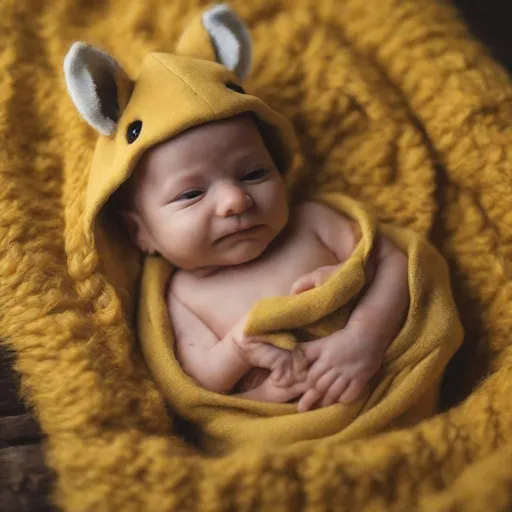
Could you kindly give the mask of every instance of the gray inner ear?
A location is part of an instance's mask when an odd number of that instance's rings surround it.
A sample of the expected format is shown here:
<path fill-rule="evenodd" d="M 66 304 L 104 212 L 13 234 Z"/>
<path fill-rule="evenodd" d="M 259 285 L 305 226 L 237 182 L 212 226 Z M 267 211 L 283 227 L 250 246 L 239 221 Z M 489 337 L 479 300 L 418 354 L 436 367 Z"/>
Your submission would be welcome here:
<path fill-rule="evenodd" d="M 100 133 L 108 136 L 114 134 L 120 115 L 116 77 L 116 73 L 122 70 L 114 59 L 102 51 L 82 42 L 76 42 L 71 47 L 64 61 L 64 71 L 69 94 L 77 109 L 85 120 Z"/>
<path fill-rule="evenodd" d="M 96 60 L 92 60 L 89 67 L 100 103 L 101 113 L 106 117 L 117 123 L 120 117 L 118 102 L 117 88 L 114 76 L 109 71 L 104 61 Z"/>
<path fill-rule="evenodd" d="M 221 63 L 234 72 L 240 80 L 245 79 L 250 72 L 252 57 L 252 45 L 250 35 L 245 25 L 239 16 L 234 12 L 225 4 L 220 4 L 207 11 L 203 15 L 203 24 L 210 36 L 216 55 L 217 61 Z"/>

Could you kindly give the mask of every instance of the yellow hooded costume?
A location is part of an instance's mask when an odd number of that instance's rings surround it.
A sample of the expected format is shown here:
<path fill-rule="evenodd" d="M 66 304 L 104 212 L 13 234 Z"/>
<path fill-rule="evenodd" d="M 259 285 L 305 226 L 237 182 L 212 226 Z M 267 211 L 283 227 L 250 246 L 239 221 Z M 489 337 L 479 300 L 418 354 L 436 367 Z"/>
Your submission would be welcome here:
<path fill-rule="evenodd" d="M 0 100 L 1 159 L 0 186 L 0 336 L 14 351 L 24 391 L 47 437 L 46 462 L 57 473 L 55 501 L 68 512 L 269 510 L 286 512 L 341 510 L 463 512 L 509 510 L 511 505 L 512 417 L 511 286 L 510 282 L 512 187 L 511 80 L 476 42 L 445 3 L 428 0 L 267 0 L 233 1 L 255 36 L 255 71 L 248 88 L 266 101 L 236 91 L 248 70 L 248 44 L 238 19 L 226 10 L 205 10 L 201 0 L 94 2 L 21 0 L 2 5 Z M 286 171 L 291 196 L 320 200 L 358 220 L 364 237 L 345 266 L 323 286 L 297 297 L 282 297 L 254 305 L 247 331 L 269 333 L 274 342 L 290 343 L 289 326 L 330 330 L 348 298 L 363 284 L 362 266 L 380 228 L 409 256 L 411 305 L 405 326 L 388 351 L 382 372 L 358 404 L 296 414 L 293 406 L 244 401 L 204 391 L 182 373 L 172 355 L 172 325 L 160 292 L 171 268 L 157 257 L 143 260 L 111 224 L 104 205 L 146 149 L 186 127 L 248 109 L 260 116 L 267 143 Z M 441 398 L 453 408 L 408 428 L 433 411 L 441 372 L 461 340 L 461 328 L 450 293 L 446 264 L 424 237 L 430 236 L 448 259 L 467 341 L 455 359 Z M 67 84 L 76 105 L 66 99 L 61 64 L 74 38 L 95 42 L 123 59 L 125 74 L 113 59 L 87 46 L 76 45 L 67 62 Z M 294 140 L 286 122 L 266 105 L 274 105 L 293 122 L 305 159 L 292 165 L 285 157 Z M 199 426 L 199 448 L 186 443 L 180 435 L 182 417 Z M 182 32 L 185 12 L 199 15 L 187 27 L 173 56 L 166 53 Z M 142 120 L 139 138 L 128 144 L 128 126 Z M 75 105 L 102 136 L 98 137 L 76 113 Z"/>
<path fill-rule="evenodd" d="M 138 335 L 143 354 L 153 378 L 173 409 L 199 432 L 199 446 L 211 453 L 220 453 L 250 445 L 284 446 L 331 436 L 341 441 L 363 438 L 399 426 L 411 425 L 435 412 L 440 382 L 444 368 L 462 341 L 462 329 L 451 293 L 447 266 L 442 258 L 426 240 L 410 230 L 383 225 L 379 227 L 409 259 L 410 308 L 403 328 L 389 347 L 381 371 L 373 379 L 367 393 L 354 404 L 333 406 L 297 415 L 295 405 L 260 402 L 214 393 L 202 388 L 184 373 L 175 357 L 172 324 L 165 301 L 165 290 L 172 268 L 162 257 L 149 257 L 144 261 L 138 309 Z M 266 144 L 288 183 L 295 183 L 293 161 L 296 140 L 288 122 L 259 99 L 246 93 L 238 83 L 250 72 L 251 40 L 241 20 L 226 6 L 220 5 L 208 10 L 193 20 L 178 44 L 178 55 L 153 53 L 145 57 L 137 78 L 132 81 L 111 57 L 83 43 L 75 43 L 66 57 L 65 70 L 70 95 L 86 120 L 100 132 L 89 178 L 84 218 L 86 230 L 93 238 L 97 214 L 113 193 L 130 175 L 145 150 L 194 126 L 246 112 L 254 113 Z M 377 223 L 372 213 L 361 204 L 338 193 L 315 195 L 314 200 L 321 202 L 359 222 L 362 237 L 349 260 L 323 285 L 298 295 L 263 299 L 254 305 L 249 314 L 245 332 L 250 335 L 264 335 L 270 343 L 291 350 L 297 342 L 290 330 L 300 329 L 318 338 L 343 328 L 348 318 L 348 305 L 365 285 L 364 268 L 376 235 Z"/>

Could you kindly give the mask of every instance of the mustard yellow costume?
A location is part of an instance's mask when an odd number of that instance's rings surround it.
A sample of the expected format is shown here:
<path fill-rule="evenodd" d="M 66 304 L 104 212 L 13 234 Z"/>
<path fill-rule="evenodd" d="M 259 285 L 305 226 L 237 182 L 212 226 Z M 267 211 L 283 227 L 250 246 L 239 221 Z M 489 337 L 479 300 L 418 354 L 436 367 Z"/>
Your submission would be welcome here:
<path fill-rule="evenodd" d="M 101 135 L 91 160 L 92 135 L 54 90 L 48 70 L 65 52 L 53 28 L 60 17 L 83 24 L 81 13 L 65 2 L 33 14 L 46 52 L 28 52 L 21 36 L 3 56 L 12 81 L 5 81 L 4 117 L 12 130 L 4 151 L 11 166 L 1 175 L 2 227 L 2 335 L 16 351 L 25 390 L 48 436 L 48 462 L 58 473 L 56 500 L 67 510 L 414 510 L 506 510 L 512 457 L 510 434 L 510 351 L 503 333 L 507 332 L 507 214 L 511 199 L 497 191 L 511 188 L 506 156 L 511 139 L 506 106 L 512 90 L 508 79 L 471 40 L 446 7 L 433 2 L 384 0 L 377 3 L 346 0 L 342 17 L 335 2 L 299 3 L 281 8 L 263 0 L 253 7 L 240 4 L 262 45 L 255 89 L 267 97 L 265 103 L 238 89 L 250 66 L 250 46 L 239 19 L 224 7 L 197 12 L 178 43 L 176 54 L 149 54 L 133 81 L 110 56 L 84 44 L 74 45 L 65 60 L 66 83 L 77 108 Z M 251 402 L 204 391 L 182 373 L 173 357 L 171 326 L 160 289 L 172 269 L 159 258 L 147 258 L 140 268 L 138 256 L 112 224 L 104 207 L 110 195 L 128 175 L 144 150 L 190 126 L 249 110 L 259 117 L 266 142 L 287 176 L 291 197 L 306 196 L 326 203 L 359 221 L 363 236 L 348 263 L 324 285 L 298 296 L 264 300 L 253 307 L 248 333 L 268 333 L 274 343 L 291 346 L 288 328 L 300 327 L 320 335 L 343 325 L 343 306 L 364 284 L 363 268 L 377 229 L 382 229 L 409 256 L 410 312 L 403 330 L 390 346 L 382 373 L 362 400 L 351 407 L 337 406 L 299 415 L 292 406 Z M 407 427 L 433 412 L 442 370 L 463 336 L 451 295 L 446 264 L 425 238 L 437 208 L 443 209 L 434 234 L 458 268 L 458 300 L 478 297 L 490 362 L 494 375 L 460 406 L 414 427 L 374 436 L 390 428 Z M 125 36 L 111 29 L 115 19 L 130 35 L 164 21 L 176 7 L 162 6 L 148 18 L 134 3 L 129 10 L 112 2 L 105 18 L 94 18 L 105 41 Z M 292 163 L 293 134 L 286 121 L 266 105 L 279 104 L 297 127 L 310 168 L 303 162 Z M 178 435 L 178 413 L 201 427 L 199 449 L 186 444 Z M 127 67 L 137 67 L 148 45 L 135 37 Z M 26 55 L 37 56 L 37 72 L 27 76 L 14 65 Z M 434 194 L 436 171 L 447 176 L 446 188 Z M 39 151 L 33 153 L 19 142 L 30 136 Z M 5 19 L 19 20 L 19 10 L 6 8 Z M 134 330 L 139 332 L 143 355 L 135 342 Z M 48 84 L 29 95 L 33 83 Z M 138 313 L 133 300 L 141 289 Z M 55 135 L 55 142 L 47 142 L 48 129 Z M 473 315 L 462 317 L 473 328 Z M 377 205 L 378 219 L 367 204 Z"/>

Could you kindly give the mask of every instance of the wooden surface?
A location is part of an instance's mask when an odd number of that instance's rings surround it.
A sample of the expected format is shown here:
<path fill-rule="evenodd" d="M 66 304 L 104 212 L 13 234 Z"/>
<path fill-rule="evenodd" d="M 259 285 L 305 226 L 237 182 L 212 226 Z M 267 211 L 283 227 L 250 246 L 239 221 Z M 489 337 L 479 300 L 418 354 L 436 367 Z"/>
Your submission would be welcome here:
<path fill-rule="evenodd" d="M 12 372 L 12 355 L 4 348 L 0 347 L 0 512 L 48 512 L 52 510 L 47 499 L 51 484 L 51 474 L 44 464 L 41 447 L 42 436 L 38 425 L 18 396 L 19 384 L 17 376 Z"/>

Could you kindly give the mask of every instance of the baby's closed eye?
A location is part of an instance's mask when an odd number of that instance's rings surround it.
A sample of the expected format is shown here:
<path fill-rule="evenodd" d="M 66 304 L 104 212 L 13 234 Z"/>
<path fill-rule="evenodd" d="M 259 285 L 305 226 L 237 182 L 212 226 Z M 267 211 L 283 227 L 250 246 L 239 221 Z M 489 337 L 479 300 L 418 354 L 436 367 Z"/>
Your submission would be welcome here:
<path fill-rule="evenodd" d="M 264 168 L 258 168 L 247 173 L 243 176 L 242 180 L 252 181 L 256 181 L 262 179 L 268 175 L 269 171 L 268 169 Z"/>
<path fill-rule="evenodd" d="M 185 192 L 176 199 L 179 200 L 187 200 L 194 199 L 201 195 L 203 191 L 196 189 Z"/>
<path fill-rule="evenodd" d="M 243 181 L 256 181 L 261 180 L 267 176 L 270 171 L 266 168 L 262 167 L 262 168 L 255 169 L 243 175 L 241 179 Z M 191 189 L 179 195 L 175 200 L 183 201 L 195 199 L 204 194 L 204 191 L 199 189 Z"/>

